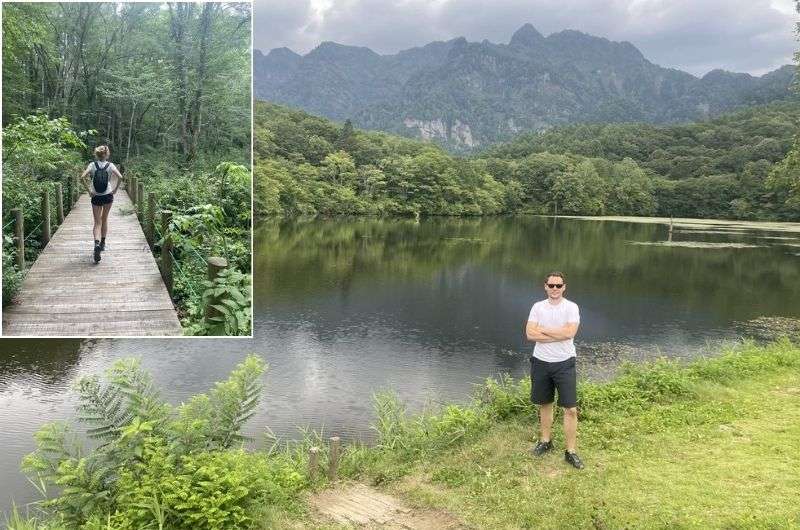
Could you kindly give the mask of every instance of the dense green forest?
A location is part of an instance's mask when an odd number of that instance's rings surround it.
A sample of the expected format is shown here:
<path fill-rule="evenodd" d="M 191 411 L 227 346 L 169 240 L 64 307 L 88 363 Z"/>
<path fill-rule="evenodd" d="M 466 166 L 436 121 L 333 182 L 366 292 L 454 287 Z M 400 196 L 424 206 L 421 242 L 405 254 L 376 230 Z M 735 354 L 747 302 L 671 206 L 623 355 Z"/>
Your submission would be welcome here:
<path fill-rule="evenodd" d="M 3 5 L 3 149 L 4 303 L 10 302 L 24 273 L 14 267 L 10 209 L 22 207 L 25 214 L 27 263 L 32 263 L 40 249 L 37 233 L 42 222 L 37 200 L 42 190 L 50 190 L 57 181 L 68 189 L 71 176 L 78 176 L 91 158 L 94 146 L 105 144 L 111 148 L 111 161 L 158 196 L 158 208 L 174 211 L 171 229 L 176 242 L 173 252 L 177 265 L 173 296 L 179 308 L 187 334 L 250 334 L 251 134 L 251 16 L 249 3 L 15 3 Z M 225 322 L 204 322 L 202 315 L 206 258 L 210 255 L 227 257 L 231 272 L 221 288 L 231 293 L 230 318 Z"/>
<path fill-rule="evenodd" d="M 800 186 L 797 181 L 798 147 L 791 148 L 800 130 L 800 102 L 779 103 L 742 110 L 711 121 L 684 125 L 658 126 L 639 124 L 579 125 L 556 129 L 541 135 L 527 135 L 471 158 L 454 157 L 434 145 L 381 133 L 354 130 L 350 124 L 339 125 L 325 119 L 268 103 L 255 103 L 256 205 L 258 215 L 353 214 L 390 215 L 481 215 L 505 213 L 639 215 L 739 219 L 800 220 Z"/>

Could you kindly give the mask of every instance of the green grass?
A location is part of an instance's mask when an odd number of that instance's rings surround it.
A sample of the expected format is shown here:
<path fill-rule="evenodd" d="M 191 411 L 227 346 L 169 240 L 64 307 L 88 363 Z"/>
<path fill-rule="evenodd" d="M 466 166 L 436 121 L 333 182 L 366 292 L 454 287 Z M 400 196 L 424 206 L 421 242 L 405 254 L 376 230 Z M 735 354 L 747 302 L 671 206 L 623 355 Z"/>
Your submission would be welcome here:
<path fill-rule="evenodd" d="M 607 384 L 584 383 L 581 387 L 581 417 L 578 446 L 587 468 L 578 472 L 563 462 L 563 440 L 559 417 L 554 428 L 556 451 L 538 460 L 528 453 L 536 438 L 537 426 L 533 409 L 523 401 L 528 388 L 524 382 L 510 382 L 467 407 L 483 419 L 459 426 L 461 435 L 450 444 L 440 442 L 449 438 L 432 427 L 453 424 L 453 412 L 443 411 L 426 419 L 400 417 L 393 411 L 395 426 L 389 430 L 393 444 L 350 450 L 351 477 L 380 486 L 418 508 L 447 510 L 470 527 L 485 529 L 548 528 L 697 528 L 800 528 L 800 351 L 786 340 L 766 346 L 746 345 L 717 357 L 694 362 L 686 366 L 664 361 L 643 367 L 627 367 L 615 381 Z M 276 526 L 288 528 L 318 528 L 321 524 L 308 515 Z"/>
<path fill-rule="evenodd" d="M 535 425 L 521 420 L 499 424 L 475 443 L 420 464 L 391 490 L 424 505 L 446 508 L 478 528 L 628 528 L 786 528 L 800 525 L 800 507 L 796 504 L 800 483 L 797 455 L 800 448 L 800 375 L 796 371 L 714 389 L 717 398 L 697 406 L 702 413 L 683 403 L 658 407 L 658 413 L 667 419 L 662 430 L 638 436 L 630 434 L 630 425 L 641 422 L 646 430 L 651 420 L 650 413 L 624 419 L 618 436 L 611 429 L 588 425 L 580 430 L 579 443 L 587 468 L 579 473 L 566 465 L 560 450 L 537 461 L 527 453 L 534 440 Z M 563 441 L 556 435 L 556 445 L 563 449 Z"/>

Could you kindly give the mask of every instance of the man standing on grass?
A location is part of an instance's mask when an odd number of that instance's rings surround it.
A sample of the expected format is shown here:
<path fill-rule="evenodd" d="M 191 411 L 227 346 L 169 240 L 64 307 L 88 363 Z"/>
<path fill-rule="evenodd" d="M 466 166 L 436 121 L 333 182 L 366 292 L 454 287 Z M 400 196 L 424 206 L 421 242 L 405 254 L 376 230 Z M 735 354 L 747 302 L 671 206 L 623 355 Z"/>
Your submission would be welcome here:
<path fill-rule="evenodd" d="M 560 272 L 551 272 L 546 278 L 544 286 L 548 299 L 533 304 L 526 327 L 526 339 L 536 343 L 531 360 L 532 402 L 539 405 L 540 439 L 531 452 L 536 456 L 541 456 L 553 449 L 551 434 L 554 411 L 554 391 L 558 390 L 558 405 L 564 408 L 564 430 L 566 443 L 565 460 L 575 468 L 582 469 L 584 465 L 576 453 L 577 414 L 576 355 L 573 339 L 578 329 L 580 320 L 578 306 L 563 297 L 566 286 L 564 275 Z"/>

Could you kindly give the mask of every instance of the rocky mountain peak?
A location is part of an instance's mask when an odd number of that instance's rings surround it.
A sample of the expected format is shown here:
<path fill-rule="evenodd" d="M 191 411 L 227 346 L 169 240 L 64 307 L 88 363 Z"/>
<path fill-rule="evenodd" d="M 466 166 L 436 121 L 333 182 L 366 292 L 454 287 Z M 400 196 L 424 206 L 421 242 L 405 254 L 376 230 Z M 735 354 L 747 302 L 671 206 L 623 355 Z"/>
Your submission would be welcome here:
<path fill-rule="evenodd" d="M 538 31 L 535 28 L 532 24 L 526 23 L 514 33 L 509 43 L 510 46 L 526 47 L 535 46 L 544 40 L 543 35 Z"/>
<path fill-rule="evenodd" d="M 326 60 L 342 60 L 375 59 L 381 57 L 376 52 L 366 47 L 362 47 L 345 45 L 330 41 L 324 41 L 308 53 L 305 57 L 310 58 Z"/>
<path fill-rule="evenodd" d="M 269 51 L 266 57 L 277 59 L 288 59 L 292 60 L 301 58 L 301 56 L 287 47 L 282 47 L 278 48 L 275 48 Z M 258 55 L 262 55 L 261 54 L 260 50 L 255 50 Z"/>

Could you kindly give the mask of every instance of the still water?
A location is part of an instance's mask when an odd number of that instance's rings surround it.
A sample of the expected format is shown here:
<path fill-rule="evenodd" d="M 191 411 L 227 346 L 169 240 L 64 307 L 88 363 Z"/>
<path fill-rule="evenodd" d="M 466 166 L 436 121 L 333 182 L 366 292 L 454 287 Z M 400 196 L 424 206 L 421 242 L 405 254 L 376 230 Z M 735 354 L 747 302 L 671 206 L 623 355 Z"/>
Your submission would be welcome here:
<path fill-rule="evenodd" d="M 412 410 L 444 401 L 465 401 L 476 383 L 503 372 L 522 377 L 527 371 L 531 347 L 523 340 L 522 329 L 532 302 L 542 298 L 543 274 L 561 269 L 567 276 L 567 297 L 580 305 L 582 321 L 576 342 L 581 376 L 606 378 L 622 360 L 638 361 L 660 355 L 690 357 L 714 351 L 721 342 L 736 341 L 742 333 L 742 323 L 760 316 L 800 317 L 800 232 L 733 225 L 676 225 L 671 245 L 659 245 L 670 238 L 665 224 L 513 217 L 481 219 L 366 220 L 362 219 L 269 222 L 255 234 L 255 335 L 253 339 L 1 340 L 0 353 L 0 510 L 37 499 L 35 493 L 18 470 L 20 459 L 34 448 L 33 434 L 45 421 L 72 420 L 75 401 L 72 385 L 83 376 L 103 373 L 116 359 L 137 356 L 173 404 L 211 387 L 252 351 L 264 357 L 269 364 L 261 407 L 246 429 L 257 445 L 267 429 L 282 438 L 296 437 L 300 426 L 367 441 L 371 440 L 372 394 L 379 389 L 394 388 Z"/>

